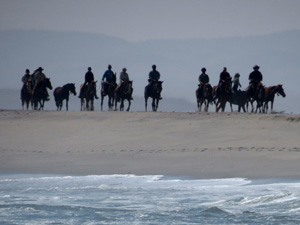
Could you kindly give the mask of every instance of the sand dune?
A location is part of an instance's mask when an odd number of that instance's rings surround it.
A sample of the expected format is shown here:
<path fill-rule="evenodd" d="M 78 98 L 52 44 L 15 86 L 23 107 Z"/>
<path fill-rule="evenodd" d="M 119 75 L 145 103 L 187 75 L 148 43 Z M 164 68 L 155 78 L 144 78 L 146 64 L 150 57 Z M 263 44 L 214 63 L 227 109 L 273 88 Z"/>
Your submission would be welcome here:
<path fill-rule="evenodd" d="M 0 172 L 19 173 L 85 174 L 124 174 L 131 173 L 140 175 L 155 174 L 178 176 L 190 176 L 200 178 L 216 178 L 235 177 L 258 178 L 276 178 L 299 177 L 300 165 L 300 115 L 271 114 L 267 115 L 228 113 L 199 113 L 141 112 L 79 112 L 33 111 L 1 110 L 0 115 Z"/>

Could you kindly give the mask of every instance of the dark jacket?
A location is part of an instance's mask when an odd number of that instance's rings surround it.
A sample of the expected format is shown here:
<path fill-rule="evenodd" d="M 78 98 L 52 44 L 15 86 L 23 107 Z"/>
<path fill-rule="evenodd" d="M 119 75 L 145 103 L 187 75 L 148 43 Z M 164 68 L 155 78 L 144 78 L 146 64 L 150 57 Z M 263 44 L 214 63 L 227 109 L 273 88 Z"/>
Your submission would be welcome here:
<path fill-rule="evenodd" d="M 85 83 L 89 83 L 94 80 L 94 76 L 92 72 L 87 72 L 85 75 Z"/>
<path fill-rule="evenodd" d="M 225 80 L 230 78 L 230 74 L 227 72 L 223 71 L 220 75 L 220 80 Z"/>
<path fill-rule="evenodd" d="M 253 80 L 254 82 L 258 82 L 257 83 L 262 81 L 263 79 L 261 72 L 257 70 L 256 70 L 252 72 L 251 72 L 249 76 L 249 80 Z"/>
<path fill-rule="evenodd" d="M 199 79 L 198 79 L 200 83 L 206 83 L 204 84 L 209 83 L 209 76 L 207 74 L 203 73 L 199 76 Z"/>
<path fill-rule="evenodd" d="M 160 79 L 160 73 L 158 71 L 154 70 L 152 70 L 149 74 L 149 79 L 157 81 Z"/>

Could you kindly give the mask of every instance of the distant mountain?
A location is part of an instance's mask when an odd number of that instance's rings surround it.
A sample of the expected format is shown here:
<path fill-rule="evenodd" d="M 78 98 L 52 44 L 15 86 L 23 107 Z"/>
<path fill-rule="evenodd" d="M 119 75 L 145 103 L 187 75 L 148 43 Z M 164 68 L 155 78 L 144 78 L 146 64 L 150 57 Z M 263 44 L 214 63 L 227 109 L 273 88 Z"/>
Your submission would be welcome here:
<path fill-rule="evenodd" d="M 202 67 L 206 67 L 212 85 L 217 84 L 221 70 L 225 65 L 232 76 L 238 71 L 241 75 L 241 82 L 244 89 L 248 83 L 248 76 L 255 64 L 260 65 L 264 78 L 263 83 L 268 86 L 283 83 L 288 97 L 274 105 L 280 107 L 277 111 L 300 112 L 300 105 L 295 106 L 296 99 L 291 98 L 300 95 L 298 85 L 300 79 L 298 74 L 300 70 L 300 47 L 299 43 L 300 37 L 300 31 L 291 31 L 262 36 L 236 38 L 195 39 L 179 40 L 158 40 L 139 42 L 129 42 L 99 34 L 71 32 L 36 31 L 27 31 L 14 30 L 0 32 L 0 88 L 17 89 L 21 87 L 21 78 L 27 67 L 32 71 L 41 65 L 46 75 L 50 77 L 54 87 L 70 82 L 75 82 L 77 87 L 84 81 L 84 75 L 88 66 L 92 67 L 97 80 L 100 80 L 108 64 L 112 64 L 113 70 L 119 73 L 123 67 L 127 67 L 130 78 L 134 81 L 134 95 L 142 98 L 144 88 L 147 83 L 147 77 L 152 64 L 156 64 L 164 81 L 163 98 L 185 99 L 194 104 L 198 77 Z"/>

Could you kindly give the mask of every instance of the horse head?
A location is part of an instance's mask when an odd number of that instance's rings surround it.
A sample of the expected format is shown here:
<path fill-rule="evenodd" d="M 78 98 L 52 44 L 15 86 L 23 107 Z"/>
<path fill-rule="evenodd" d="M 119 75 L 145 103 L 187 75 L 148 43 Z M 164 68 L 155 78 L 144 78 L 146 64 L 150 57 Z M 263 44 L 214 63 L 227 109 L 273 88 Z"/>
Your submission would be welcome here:
<path fill-rule="evenodd" d="M 157 93 L 160 93 L 161 92 L 163 88 L 162 87 L 162 83 L 165 81 L 159 81 L 157 82 L 158 86 L 157 85 L 158 88 Z"/>
<path fill-rule="evenodd" d="M 277 92 L 276 92 L 278 96 L 281 95 L 282 97 L 286 97 L 285 91 L 284 90 L 282 86 L 284 85 L 280 84 L 279 84 L 276 89 L 277 89 Z"/>
<path fill-rule="evenodd" d="M 93 96 L 96 95 L 96 85 L 97 81 L 93 81 L 89 82 L 87 89 L 88 96 L 89 95 Z"/>
<path fill-rule="evenodd" d="M 77 95 L 76 90 L 75 83 L 69 83 L 67 86 L 69 91 L 75 96 Z"/>
<path fill-rule="evenodd" d="M 50 89 L 51 91 L 52 89 L 52 85 L 50 81 L 50 78 L 45 78 L 45 80 L 43 81 L 45 85 L 45 87 Z"/>

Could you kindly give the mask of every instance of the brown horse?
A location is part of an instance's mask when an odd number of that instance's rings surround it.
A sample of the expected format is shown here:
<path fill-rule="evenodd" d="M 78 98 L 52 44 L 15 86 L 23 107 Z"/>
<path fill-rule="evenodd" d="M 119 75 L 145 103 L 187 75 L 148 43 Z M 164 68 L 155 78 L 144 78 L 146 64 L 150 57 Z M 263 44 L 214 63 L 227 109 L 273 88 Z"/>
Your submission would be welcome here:
<path fill-rule="evenodd" d="M 68 107 L 69 95 L 70 91 L 75 97 L 77 93 L 76 92 L 75 84 L 73 83 L 69 83 L 63 86 L 64 87 L 59 87 L 55 88 L 54 92 L 53 93 L 55 100 L 57 108 L 57 111 L 62 109 L 63 103 L 64 98 L 66 101 L 66 111 L 68 111 Z"/>
<path fill-rule="evenodd" d="M 152 81 L 153 83 L 150 87 L 148 84 L 145 88 L 144 96 L 145 100 L 145 111 L 147 111 L 147 102 L 149 97 L 153 98 L 152 99 L 152 109 L 153 111 L 157 111 L 158 106 L 161 94 L 162 89 L 162 85 L 163 81 Z"/>
<path fill-rule="evenodd" d="M 229 102 L 231 110 L 231 112 L 233 112 L 232 103 L 232 91 L 231 78 L 226 80 L 219 85 L 219 87 L 215 86 L 213 88 L 213 93 L 214 99 L 216 106 L 216 112 L 220 112 L 219 111 L 221 108 L 223 113 L 225 110 L 226 103 Z"/>
<path fill-rule="evenodd" d="M 94 111 L 94 99 L 96 95 L 96 85 L 97 81 L 90 81 L 84 88 L 82 84 L 80 88 L 80 94 L 79 98 L 81 99 L 81 111 L 83 110 L 87 110 Z"/>
<path fill-rule="evenodd" d="M 127 100 L 128 102 L 128 108 L 125 110 L 127 111 L 131 110 L 130 109 L 132 97 L 133 90 L 132 85 L 133 81 L 124 81 L 120 86 L 115 92 L 115 110 L 117 110 L 117 103 L 120 102 L 120 111 L 124 111 L 124 101 Z"/>
<path fill-rule="evenodd" d="M 273 110 L 273 105 L 275 97 L 275 94 L 280 95 L 283 97 L 286 97 L 286 95 L 282 86 L 282 84 L 279 84 L 275 86 L 265 87 L 265 98 L 264 105 L 265 113 L 269 112 L 268 111 L 268 102 L 271 102 L 271 113 Z"/>
<path fill-rule="evenodd" d="M 24 106 L 26 103 L 26 108 L 28 111 L 29 107 L 29 103 L 31 103 L 32 97 L 32 95 L 33 85 L 31 80 L 28 80 L 23 86 L 21 90 L 21 94 L 22 108 L 24 111 Z"/>
<path fill-rule="evenodd" d="M 34 109 L 36 110 L 38 107 L 38 105 L 40 105 L 39 110 L 43 110 L 44 109 L 44 105 L 45 101 L 47 101 L 48 96 L 47 92 L 47 88 L 51 90 L 52 90 L 52 85 L 49 78 L 47 78 L 41 81 L 37 84 L 32 98 L 33 100 Z"/>
<path fill-rule="evenodd" d="M 113 109 L 115 98 L 115 89 L 117 86 L 117 84 L 116 83 L 112 83 L 104 82 L 102 83 L 103 87 L 103 91 L 101 91 L 101 112 L 103 109 L 103 105 L 104 97 L 107 96 L 108 96 L 108 109 L 111 110 Z"/>
<path fill-rule="evenodd" d="M 198 111 L 201 112 L 202 105 L 204 104 L 205 106 L 204 111 L 207 112 L 209 107 L 209 104 L 213 102 L 213 99 L 212 88 L 210 84 L 203 84 L 201 89 L 200 90 L 200 85 L 199 83 L 199 87 L 196 91 L 196 95 Z"/>

